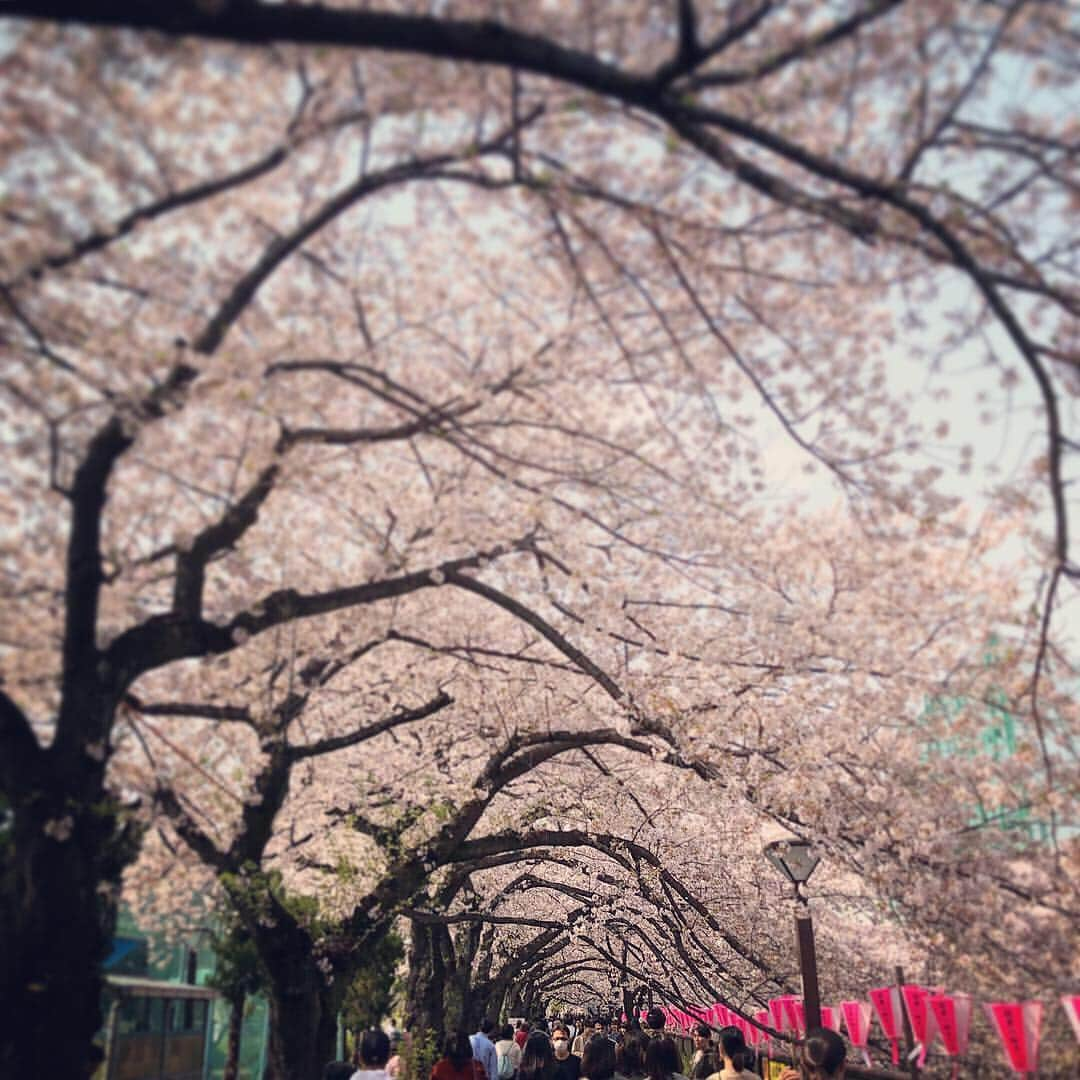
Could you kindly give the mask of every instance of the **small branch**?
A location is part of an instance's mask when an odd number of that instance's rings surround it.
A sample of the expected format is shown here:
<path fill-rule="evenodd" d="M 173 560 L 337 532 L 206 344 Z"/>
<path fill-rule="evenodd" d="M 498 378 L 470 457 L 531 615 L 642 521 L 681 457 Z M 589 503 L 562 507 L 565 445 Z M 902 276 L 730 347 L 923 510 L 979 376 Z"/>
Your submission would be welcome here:
<path fill-rule="evenodd" d="M 212 558 L 231 547 L 257 522 L 260 510 L 272 492 L 281 467 L 275 463 L 265 468 L 244 495 L 215 522 L 202 530 L 193 541 L 190 549 L 179 551 L 176 558 L 176 571 L 173 594 L 173 614 L 180 618 L 195 620 L 201 617 L 203 593 L 207 565 Z"/>
<path fill-rule="evenodd" d="M 393 185 L 410 181 L 429 179 L 441 169 L 452 164 L 499 150 L 520 128 L 534 121 L 543 111 L 539 106 L 517 123 L 477 146 L 471 146 L 454 153 L 445 153 L 400 163 L 379 171 L 365 174 L 325 201 L 316 211 L 289 233 L 274 238 L 249 270 L 239 280 L 193 342 L 195 352 L 212 355 L 263 284 L 288 257 L 328 224 L 363 199 Z"/>
<path fill-rule="evenodd" d="M 289 746 L 288 751 L 289 762 L 294 762 L 315 756 L 319 756 L 358 744 L 399 726 L 430 717 L 453 704 L 453 700 L 446 692 L 441 692 L 424 705 L 413 709 L 400 709 L 384 719 L 344 735 L 324 738 L 315 743 L 299 746 Z"/>
<path fill-rule="evenodd" d="M 537 631 L 576 666 L 581 672 L 592 679 L 617 703 L 625 704 L 626 692 L 606 673 L 538 614 L 508 595 L 455 569 L 446 574 L 447 582 L 465 591 L 473 592 L 505 610 Z"/>
<path fill-rule="evenodd" d="M 694 90 L 757 81 L 773 74 L 792 63 L 809 57 L 851 36 L 864 26 L 882 17 L 902 4 L 905 0 L 874 0 L 863 9 L 805 38 L 749 67 L 722 71 L 707 72 L 691 80 L 690 88 Z M 747 17 L 755 21 L 767 12 L 771 5 L 765 4 Z M 716 51 L 711 45 L 709 52 Z"/>
<path fill-rule="evenodd" d="M 145 716 L 181 717 L 253 723 L 249 706 L 217 705 L 206 703 L 184 702 L 160 702 L 146 703 L 130 691 L 124 695 L 122 702 L 126 707 Z"/>
<path fill-rule="evenodd" d="M 177 833 L 205 865 L 220 873 L 226 872 L 231 867 L 226 854 L 220 850 L 210 837 L 195 821 L 180 803 L 174 791 L 167 787 L 159 787 L 155 794 L 157 804 L 169 819 Z"/>

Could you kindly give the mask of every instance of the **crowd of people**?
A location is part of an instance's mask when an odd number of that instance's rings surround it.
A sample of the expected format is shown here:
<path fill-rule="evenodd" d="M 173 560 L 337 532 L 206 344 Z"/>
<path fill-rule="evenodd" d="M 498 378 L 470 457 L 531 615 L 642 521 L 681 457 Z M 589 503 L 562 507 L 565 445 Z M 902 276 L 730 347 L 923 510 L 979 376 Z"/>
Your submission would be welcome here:
<path fill-rule="evenodd" d="M 758 1080 L 759 1074 L 753 1071 L 755 1056 L 738 1027 L 723 1027 L 716 1034 L 707 1024 L 699 1024 L 693 1031 L 693 1054 L 684 1062 L 675 1039 L 664 1031 L 664 1013 L 655 1008 L 646 1014 L 644 1026 L 631 1019 L 615 1025 L 599 1018 L 588 1023 L 561 1019 L 501 1025 L 487 1018 L 472 1036 L 462 1030 L 447 1033 L 429 1080 Z M 334 1062 L 327 1065 L 322 1080 L 398 1080 L 402 1073 L 401 1032 L 371 1029 L 359 1038 L 354 1062 Z M 796 1052 L 794 1067 L 784 1069 L 779 1080 L 842 1080 L 845 1069 L 845 1043 L 835 1032 L 822 1028 L 809 1031 Z"/>

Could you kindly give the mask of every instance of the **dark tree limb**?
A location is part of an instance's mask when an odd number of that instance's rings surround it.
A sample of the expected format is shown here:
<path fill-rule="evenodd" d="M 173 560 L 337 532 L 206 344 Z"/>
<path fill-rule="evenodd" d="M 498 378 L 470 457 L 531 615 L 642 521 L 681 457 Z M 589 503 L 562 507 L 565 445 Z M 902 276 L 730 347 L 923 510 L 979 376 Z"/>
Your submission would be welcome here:
<path fill-rule="evenodd" d="M 256 522 L 261 508 L 272 492 L 281 467 L 275 463 L 263 469 L 255 481 L 239 500 L 229 507 L 218 520 L 205 528 L 196 536 L 190 548 L 177 552 L 173 596 L 173 613 L 180 618 L 194 621 L 201 617 L 203 594 L 207 565 L 212 558 L 233 547 Z"/>
<path fill-rule="evenodd" d="M 38 773 L 43 753 L 27 716 L 4 690 L 0 687 L 0 747 L 4 748 L 0 754 L 0 784 L 5 792 L 11 793 L 17 789 L 31 786 Z"/>
<path fill-rule="evenodd" d="M 328 737 L 309 744 L 291 745 L 288 749 L 288 757 L 293 762 L 329 753 L 361 743 L 399 726 L 428 718 L 453 704 L 453 698 L 443 691 L 423 705 L 413 709 L 399 709 L 383 719 L 340 736 Z"/>

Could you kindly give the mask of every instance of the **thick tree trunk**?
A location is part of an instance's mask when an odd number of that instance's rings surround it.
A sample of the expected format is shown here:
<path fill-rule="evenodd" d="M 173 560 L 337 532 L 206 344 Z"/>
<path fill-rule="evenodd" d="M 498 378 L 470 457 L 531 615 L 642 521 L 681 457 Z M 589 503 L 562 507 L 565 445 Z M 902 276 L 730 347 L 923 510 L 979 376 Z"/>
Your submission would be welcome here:
<path fill-rule="evenodd" d="M 224 1065 L 223 1080 L 237 1080 L 238 1076 L 244 1009 L 246 995 L 241 994 L 231 1001 L 226 1060 Z"/>
<path fill-rule="evenodd" d="M 10 831 L 0 834 L 0 1077 L 88 1077 L 103 1054 L 92 1042 L 101 1027 L 102 965 L 112 942 L 121 869 L 134 853 L 133 834 L 119 828 L 114 808 L 102 786 L 104 765 L 88 757 L 73 764 L 51 760 L 52 750 L 40 754 L 41 770 L 20 777 L 3 792 L 12 815 Z"/>
<path fill-rule="evenodd" d="M 311 950 L 307 948 L 279 949 L 269 963 L 264 956 L 270 983 L 270 1036 L 267 1071 L 270 1080 L 319 1080 L 324 1065 L 335 1058 L 336 1015 L 330 1003 L 323 974 L 315 965 Z"/>
<path fill-rule="evenodd" d="M 423 1031 L 434 1032 L 439 1046 L 445 1033 L 445 1007 L 444 1003 L 445 971 L 440 951 L 435 945 L 432 939 L 431 927 L 415 922 L 411 923 L 405 1008 L 405 1028 L 415 1033 Z"/>

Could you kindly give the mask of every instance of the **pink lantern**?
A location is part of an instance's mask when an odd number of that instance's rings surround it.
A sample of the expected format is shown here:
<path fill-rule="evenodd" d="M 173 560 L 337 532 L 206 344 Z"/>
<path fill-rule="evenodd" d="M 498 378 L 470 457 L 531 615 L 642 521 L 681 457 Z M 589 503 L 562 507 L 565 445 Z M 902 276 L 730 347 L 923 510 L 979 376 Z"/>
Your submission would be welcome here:
<path fill-rule="evenodd" d="M 895 987 L 884 987 L 870 990 L 870 1000 L 886 1037 L 890 1040 L 892 1065 L 899 1064 L 899 1029 L 901 1021 L 901 1006 L 899 990 Z"/>
<path fill-rule="evenodd" d="M 928 1002 L 947 1055 L 954 1058 L 966 1053 L 967 1049 L 973 1005 L 971 996 L 966 994 L 946 995 L 942 993 L 929 996 Z M 958 1072 L 958 1062 L 954 1061 L 953 1068 L 954 1080 Z"/>
<path fill-rule="evenodd" d="M 823 1027 L 839 1033 L 842 1021 L 842 1015 L 839 1007 L 825 1006 L 820 1006 L 821 1018 Z"/>
<path fill-rule="evenodd" d="M 989 1003 L 985 1008 L 1002 1042 L 1008 1062 L 1015 1072 L 1024 1075 L 1035 1071 L 1037 1066 L 1039 1038 L 1043 1011 L 1042 1002 L 1028 1001 L 1021 1003 Z"/>
<path fill-rule="evenodd" d="M 794 1004 L 798 999 L 793 995 L 784 995 L 768 1001 L 774 1028 L 784 1032 L 798 1032 L 798 1017 Z"/>
<path fill-rule="evenodd" d="M 756 1023 L 747 1021 L 744 1033 L 745 1041 L 751 1046 L 756 1046 L 761 1042 L 762 1034 Z"/>
<path fill-rule="evenodd" d="M 787 1006 L 791 1012 L 796 1032 L 800 1037 L 804 1036 L 806 1031 L 805 1007 L 802 1000 L 794 997 Z"/>
<path fill-rule="evenodd" d="M 1061 1000 L 1077 1040 L 1080 1041 L 1080 995 L 1062 995 Z"/>
<path fill-rule="evenodd" d="M 931 991 L 918 985 L 904 984 L 901 989 L 904 1003 L 916 1044 L 915 1050 L 918 1054 L 918 1067 L 924 1067 L 928 1049 L 937 1034 L 937 1027 L 933 1012 L 929 1008 L 928 1001 Z"/>
<path fill-rule="evenodd" d="M 768 999 L 768 1006 L 772 1023 L 772 1026 L 775 1030 L 782 1031 L 786 1030 L 785 1024 L 783 1002 L 780 998 Z"/>
<path fill-rule="evenodd" d="M 870 1067 L 871 1061 L 867 1048 L 871 1015 L 871 1005 L 861 1001 L 843 1001 L 840 1007 L 851 1043 L 855 1048 L 860 1049 L 866 1065 Z"/>

